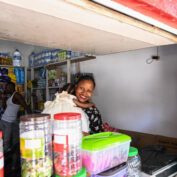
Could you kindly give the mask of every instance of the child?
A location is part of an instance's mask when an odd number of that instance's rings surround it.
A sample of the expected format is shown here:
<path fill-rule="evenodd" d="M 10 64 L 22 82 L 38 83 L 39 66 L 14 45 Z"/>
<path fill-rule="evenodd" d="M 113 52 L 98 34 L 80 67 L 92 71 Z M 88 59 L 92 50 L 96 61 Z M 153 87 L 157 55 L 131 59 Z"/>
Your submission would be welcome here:
<path fill-rule="evenodd" d="M 73 99 L 73 102 L 79 107 L 84 109 L 94 106 L 95 108 L 95 104 L 91 102 L 83 103 L 76 99 Z M 74 85 L 70 83 L 66 84 L 62 89 L 64 91 L 66 91 L 70 94 L 75 95 L 74 91 L 75 93 L 74 89 Z"/>

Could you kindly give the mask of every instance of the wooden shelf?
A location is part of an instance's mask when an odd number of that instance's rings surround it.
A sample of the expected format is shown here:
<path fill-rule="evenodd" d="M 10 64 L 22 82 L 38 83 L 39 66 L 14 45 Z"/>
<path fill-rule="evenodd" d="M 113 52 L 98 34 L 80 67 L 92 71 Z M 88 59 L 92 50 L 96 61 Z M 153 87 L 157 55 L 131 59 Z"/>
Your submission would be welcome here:
<path fill-rule="evenodd" d="M 58 89 L 62 87 L 59 86 L 50 86 L 52 87 L 48 87 L 48 89 Z"/>
<path fill-rule="evenodd" d="M 11 68 L 23 68 L 24 69 L 26 67 L 22 66 L 18 66 L 6 65 L 0 65 L 0 67 Z"/>
<path fill-rule="evenodd" d="M 46 87 L 42 87 L 40 88 L 31 88 L 34 90 L 46 89 Z"/>
<path fill-rule="evenodd" d="M 26 83 L 13 83 L 16 85 L 24 85 Z M 5 84 L 9 82 L 7 82 L 0 82 L 0 84 Z"/>
<path fill-rule="evenodd" d="M 50 68 L 59 66 L 64 65 L 67 63 L 67 60 L 70 60 L 71 63 L 73 63 L 85 61 L 95 59 L 97 58 L 94 56 L 79 56 L 81 57 L 76 57 L 69 59 L 64 60 L 57 62 L 46 64 L 48 65 L 36 66 L 35 66 L 31 68 L 36 69 L 45 68 L 50 69 Z"/>
<path fill-rule="evenodd" d="M 86 61 L 89 60 L 96 59 L 96 56 L 89 56 L 85 55 L 87 56 L 77 57 L 70 59 L 71 61 L 71 63 L 80 62 Z"/>

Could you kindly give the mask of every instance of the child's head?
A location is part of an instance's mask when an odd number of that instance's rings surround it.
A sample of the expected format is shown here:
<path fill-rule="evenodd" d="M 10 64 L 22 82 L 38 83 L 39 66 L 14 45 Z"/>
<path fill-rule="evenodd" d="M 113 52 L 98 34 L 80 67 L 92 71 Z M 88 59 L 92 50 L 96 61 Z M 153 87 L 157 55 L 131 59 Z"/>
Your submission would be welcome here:
<path fill-rule="evenodd" d="M 66 91 L 71 94 L 75 93 L 74 92 L 74 85 L 70 83 L 68 83 L 64 85 L 62 89 L 62 91 Z"/>
<path fill-rule="evenodd" d="M 89 75 L 85 75 L 80 77 L 75 85 L 75 94 L 79 101 L 82 102 L 87 102 L 92 96 L 94 89 L 96 85 L 93 77 Z"/>

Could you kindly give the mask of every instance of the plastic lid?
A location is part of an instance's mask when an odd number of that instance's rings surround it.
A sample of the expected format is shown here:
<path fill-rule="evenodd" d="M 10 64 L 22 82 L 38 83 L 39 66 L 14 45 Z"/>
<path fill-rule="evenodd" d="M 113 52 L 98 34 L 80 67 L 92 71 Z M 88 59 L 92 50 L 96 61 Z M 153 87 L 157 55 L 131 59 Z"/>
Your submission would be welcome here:
<path fill-rule="evenodd" d="M 130 157 L 138 155 L 138 149 L 134 147 L 130 147 L 128 155 L 128 157 Z"/>
<path fill-rule="evenodd" d="M 27 114 L 29 115 L 21 116 L 20 121 L 28 122 L 31 121 L 43 121 L 51 118 L 50 115 L 51 114 Z"/>
<path fill-rule="evenodd" d="M 55 120 L 74 120 L 81 119 L 81 114 L 79 113 L 58 113 L 60 114 L 55 114 L 54 117 Z"/>
<path fill-rule="evenodd" d="M 85 168 L 83 166 L 82 169 L 78 174 L 71 176 L 74 177 L 86 177 L 87 173 Z M 54 176 L 57 177 L 61 177 L 58 175 Z"/>
<path fill-rule="evenodd" d="M 117 145 L 122 143 L 129 142 L 131 141 L 131 137 L 128 136 L 128 135 L 112 132 L 104 132 L 102 133 L 98 133 L 96 134 L 83 137 L 82 142 L 82 149 L 93 151 L 101 150 L 102 149 Z"/>
<path fill-rule="evenodd" d="M 2 140 L 2 131 L 0 131 L 0 137 Z"/>

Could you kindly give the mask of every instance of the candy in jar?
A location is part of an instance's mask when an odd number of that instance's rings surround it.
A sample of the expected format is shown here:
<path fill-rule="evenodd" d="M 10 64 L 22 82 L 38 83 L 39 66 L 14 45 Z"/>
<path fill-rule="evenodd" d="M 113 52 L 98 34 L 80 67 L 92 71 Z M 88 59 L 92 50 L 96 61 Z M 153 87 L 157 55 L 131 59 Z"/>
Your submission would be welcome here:
<path fill-rule="evenodd" d="M 71 176 L 75 175 L 80 172 L 82 168 L 81 155 L 81 141 L 82 137 L 81 124 L 81 114 L 77 113 L 62 113 L 58 114 L 55 114 L 54 117 L 54 161 L 55 173 L 60 176 Z"/>
<path fill-rule="evenodd" d="M 21 164 L 21 171 L 22 177 L 48 177 L 52 176 L 53 171 L 52 162 L 52 129 L 51 124 L 50 115 L 46 114 L 33 114 L 29 115 L 26 115 L 21 117 L 20 126 L 20 142 Z"/>

